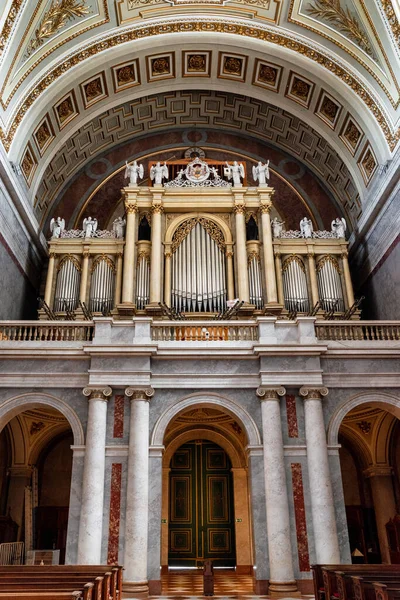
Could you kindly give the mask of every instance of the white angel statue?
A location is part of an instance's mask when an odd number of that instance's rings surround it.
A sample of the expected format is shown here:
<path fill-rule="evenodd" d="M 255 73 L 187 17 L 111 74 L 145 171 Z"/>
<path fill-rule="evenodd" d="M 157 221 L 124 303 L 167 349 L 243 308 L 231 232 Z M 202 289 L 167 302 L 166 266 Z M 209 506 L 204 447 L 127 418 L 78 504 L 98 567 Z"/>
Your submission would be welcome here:
<path fill-rule="evenodd" d="M 137 186 L 138 180 L 143 178 L 144 174 L 144 168 L 142 164 L 138 164 L 135 159 L 131 165 L 126 160 L 126 166 L 125 173 L 124 177 L 125 179 L 129 177 L 129 185 L 133 186 Z"/>
<path fill-rule="evenodd" d="M 244 178 L 245 174 L 243 164 L 236 161 L 231 165 L 226 161 L 226 167 L 224 167 L 224 173 L 226 177 L 227 175 L 228 180 L 233 179 L 233 183 L 234 187 L 239 187 L 242 185 L 241 178 Z"/>
<path fill-rule="evenodd" d="M 345 220 L 346 219 L 337 217 L 336 219 L 332 221 L 331 225 L 331 229 L 332 233 L 334 233 L 336 238 L 345 238 L 345 234 L 347 227 L 347 225 Z"/>
<path fill-rule="evenodd" d="M 83 222 L 83 229 L 85 233 L 85 238 L 89 238 L 94 237 L 94 235 L 97 229 L 98 223 L 97 219 L 96 218 L 92 219 L 89 215 L 89 217 L 85 218 Z"/>
<path fill-rule="evenodd" d="M 276 216 L 275 218 L 271 220 L 271 224 L 273 236 L 274 238 L 278 238 L 282 236 L 281 235 L 284 229 L 284 221 L 280 221 Z"/>
<path fill-rule="evenodd" d="M 62 230 L 63 232 L 65 228 L 65 221 L 63 218 L 57 217 L 56 219 L 52 218 L 50 222 L 50 230 L 52 234 L 51 239 L 56 239 L 61 237 Z"/>
<path fill-rule="evenodd" d="M 311 238 L 312 236 L 313 228 L 312 221 L 306 217 L 304 217 L 300 222 L 300 228 L 301 234 L 303 238 Z"/>
<path fill-rule="evenodd" d="M 117 217 L 113 222 L 112 228 L 116 238 L 121 239 L 125 238 L 124 237 L 126 224 L 126 219 L 122 217 Z"/>
<path fill-rule="evenodd" d="M 268 181 L 270 176 L 269 169 L 269 159 L 264 165 L 260 160 L 257 165 L 258 166 L 253 165 L 252 171 L 254 180 L 259 182 L 259 186 L 262 187 L 267 185 L 267 179 Z"/>
<path fill-rule="evenodd" d="M 169 175 L 168 167 L 165 161 L 163 165 L 161 165 L 159 161 L 158 163 L 157 161 L 156 165 L 153 165 L 150 170 L 150 177 L 153 182 L 154 179 L 154 184 L 157 185 L 163 184 L 162 183 L 163 178 L 168 179 Z"/>

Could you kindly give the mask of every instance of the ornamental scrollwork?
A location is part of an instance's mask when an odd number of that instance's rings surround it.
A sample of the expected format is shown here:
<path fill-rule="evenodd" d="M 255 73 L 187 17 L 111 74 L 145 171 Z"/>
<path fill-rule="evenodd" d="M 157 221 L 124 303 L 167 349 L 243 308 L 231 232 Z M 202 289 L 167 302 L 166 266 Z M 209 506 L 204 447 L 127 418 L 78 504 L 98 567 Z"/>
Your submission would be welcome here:
<path fill-rule="evenodd" d="M 325 20 L 336 26 L 339 30 L 355 43 L 369 55 L 373 57 L 373 52 L 368 38 L 356 17 L 352 14 L 348 8 L 343 8 L 338 0 L 314 0 L 313 4 L 309 4 L 306 10 L 311 15 L 320 19 Z"/>
<path fill-rule="evenodd" d="M 26 50 L 26 54 L 28 57 L 41 46 L 43 45 L 46 40 L 52 37 L 71 20 L 89 14 L 90 10 L 85 5 L 84 1 L 80 2 L 76 0 L 53 0 L 51 6 L 45 13 L 36 30 L 33 38 L 30 42 Z"/>
<path fill-rule="evenodd" d="M 183 241 L 197 224 L 200 223 L 221 250 L 225 250 L 225 241 L 223 233 L 219 227 L 212 221 L 203 217 L 194 217 L 196 218 L 189 219 L 180 225 L 175 232 L 173 238 L 171 248 L 172 253 L 174 253 Z"/>

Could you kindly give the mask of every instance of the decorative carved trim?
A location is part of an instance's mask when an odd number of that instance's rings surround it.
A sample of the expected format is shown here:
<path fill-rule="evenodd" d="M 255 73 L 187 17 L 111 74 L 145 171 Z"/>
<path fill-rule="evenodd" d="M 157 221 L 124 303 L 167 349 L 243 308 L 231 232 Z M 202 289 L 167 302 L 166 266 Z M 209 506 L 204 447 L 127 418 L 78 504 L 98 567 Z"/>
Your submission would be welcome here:
<path fill-rule="evenodd" d="M 305 273 L 305 266 L 303 261 L 300 256 L 293 254 L 292 254 L 285 259 L 282 266 L 282 272 L 284 272 L 287 270 L 289 266 L 292 262 L 296 262 L 304 273 Z"/>
<path fill-rule="evenodd" d="M 245 203 L 238 203 L 233 206 L 233 212 L 238 215 L 239 214 L 244 214 L 246 210 L 246 206 Z"/>
<path fill-rule="evenodd" d="M 323 397 L 327 396 L 329 391 L 327 387 L 321 386 L 313 386 L 311 389 L 306 386 L 302 386 L 299 391 L 300 395 L 303 396 L 304 400 L 322 400 Z"/>
<path fill-rule="evenodd" d="M 99 53 L 126 42 L 156 35 L 165 35 L 169 33 L 177 33 L 181 31 L 210 31 L 251 37 L 285 47 L 311 59 L 327 69 L 339 78 L 357 94 L 366 105 L 374 116 L 382 130 L 392 150 L 400 138 L 400 130 L 392 131 L 389 120 L 376 100 L 358 79 L 354 73 L 349 73 L 345 67 L 334 61 L 331 54 L 322 52 L 300 41 L 294 36 L 270 30 L 266 27 L 256 26 L 251 27 L 245 22 L 238 23 L 218 21 L 211 21 L 205 17 L 205 23 L 201 17 L 187 18 L 173 23 L 169 21 L 132 29 L 123 33 L 114 34 L 86 47 L 71 55 L 62 64 L 55 67 L 43 77 L 36 87 L 32 89 L 21 105 L 7 133 L 0 129 L 0 139 L 7 151 L 24 116 L 29 108 L 44 91 L 56 80 L 78 64 Z M 384 88 L 385 94 L 389 92 Z"/>
<path fill-rule="evenodd" d="M 89 14 L 90 10 L 86 7 L 84 2 L 79 2 L 79 0 L 53 0 L 49 8 L 44 14 L 35 31 L 35 34 L 28 45 L 26 51 L 28 57 L 36 50 L 43 45 L 45 41 L 54 36 L 69 20 Z"/>
<path fill-rule="evenodd" d="M 131 401 L 135 400 L 136 401 L 145 401 L 149 402 L 154 395 L 156 391 L 152 388 L 140 389 L 136 389 L 131 387 L 127 387 L 125 391 L 125 395 L 131 399 Z"/>
<path fill-rule="evenodd" d="M 102 255 L 97 255 L 93 262 L 91 269 L 91 273 L 93 273 L 97 265 L 101 262 L 105 262 L 111 270 L 115 273 L 116 269 L 115 265 L 113 261 L 109 256 L 105 254 L 100 254 Z"/>
<path fill-rule="evenodd" d="M 373 56 L 373 52 L 367 36 L 361 27 L 356 17 L 350 13 L 350 10 L 341 6 L 339 1 L 333 2 L 330 0 L 314 0 L 313 4 L 309 4 L 305 10 L 312 16 L 329 22 L 337 26 L 340 32 L 342 33 L 356 44 L 370 56 Z"/>
<path fill-rule="evenodd" d="M 319 272 L 327 262 L 330 262 L 337 271 L 340 275 L 341 273 L 341 268 L 340 270 L 339 264 L 337 260 L 334 256 L 330 255 L 323 255 L 318 261 L 316 267 L 317 272 Z"/>
<path fill-rule="evenodd" d="M 286 390 L 283 386 L 273 387 L 268 387 L 261 386 L 256 390 L 256 394 L 260 399 L 260 401 L 277 400 L 279 401 L 281 397 L 286 394 Z"/>
<path fill-rule="evenodd" d="M 7 16 L 5 20 L 4 25 L 2 31 L 0 35 L 0 57 L 7 42 L 13 26 L 16 19 L 21 6 L 24 0 L 14 0 Z"/>
<path fill-rule="evenodd" d="M 271 212 L 272 206 L 272 202 L 264 202 L 260 204 L 260 212 L 263 214 L 268 214 Z"/>
<path fill-rule="evenodd" d="M 127 214 L 131 214 L 138 213 L 139 211 L 137 204 L 130 204 L 126 203 L 125 206 L 125 210 Z"/>
<path fill-rule="evenodd" d="M 89 400 L 96 399 L 106 401 L 111 397 L 112 391 L 111 387 L 107 386 L 105 387 L 99 388 L 95 386 L 88 386 L 83 389 L 83 395 L 89 398 Z"/>
<path fill-rule="evenodd" d="M 70 254 L 67 254 L 63 256 L 59 262 L 57 270 L 57 272 L 59 272 L 65 262 L 72 262 L 77 270 L 80 272 L 81 270 L 81 266 L 79 260 L 74 256 Z"/>
<path fill-rule="evenodd" d="M 160 204 L 153 204 L 151 207 L 151 213 L 152 215 L 157 214 L 162 214 L 164 211 L 164 207 Z"/>
<path fill-rule="evenodd" d="M 184 221 L 176 230 L 173 237 L 171 248 L 173 254 L 179 246 L 197 224 L 200 223 L 210 236 L 216 243 L 221 250 L 225 250 L 225 239 L 222 230 L 212 221 L 203 217 L 196 217 Z"/>
<path fill-rule="evenodd" d="M 400 45 L 400 24 L 397 18 L 396 13 L 393 7 L 392 0 L 380 0 L 385 13 L 387 19 L 392 31 L 393 35 L 395 39 L 396 43 Z"/>

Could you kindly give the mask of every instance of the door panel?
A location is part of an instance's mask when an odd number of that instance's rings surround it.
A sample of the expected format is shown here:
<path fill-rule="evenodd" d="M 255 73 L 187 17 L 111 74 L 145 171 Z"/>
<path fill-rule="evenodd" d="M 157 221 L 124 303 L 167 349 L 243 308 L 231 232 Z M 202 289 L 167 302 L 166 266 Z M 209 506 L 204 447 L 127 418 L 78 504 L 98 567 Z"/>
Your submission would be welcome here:
<path fill-rule="evenodd" d="M 181 446 L 175 453 L 171 460 L 169 514 L 169 564 L 176 566 L 193 566 L 200 565 L 204 559 L 210 559 L 220 566 L 232 566 L 236 565 L 235 552 L 232 478 L 230 460 L 223 449 L 216 445 L 205 441 L 199 441 Z"/>

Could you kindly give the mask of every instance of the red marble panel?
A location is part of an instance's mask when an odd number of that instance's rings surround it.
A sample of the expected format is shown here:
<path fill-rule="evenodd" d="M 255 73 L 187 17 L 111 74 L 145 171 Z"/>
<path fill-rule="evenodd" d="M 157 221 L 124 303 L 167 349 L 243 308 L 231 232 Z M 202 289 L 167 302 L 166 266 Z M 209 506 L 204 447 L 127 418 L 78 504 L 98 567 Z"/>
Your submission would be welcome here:
<path fill-rule="evenodd" d="M 297 543 L 298 548 L 299 568 L 301 572 L 310 571 L 309 551 L 306 521 L 306 516 L 304 498 L 304 493 L 302 475 L 302 465 L 299 463 L 291 463 L 292 477 L 292 482 L 294 503 Z"/>
<path fill-rule="evenodd" d="M 114 402 L 114 421 L 113 438 L 123 438 L 124 422 L 124 409 L 125 399 L 123 395 L 116 395 Z"/>
<path fill-rule="evenodd" d="M 107 565 L 118 564 L 119 541 L 120 527 L 121 488 L 122 478 L 122 463 L 112 463 L 111 483 L 110 506 L 109 526 L 108 547 Z"/>
<path fill-rule="evenodd" d="M 286 406 L 288 429 L 288 434 L 290 438 L 298 438 L 298 426 L 296 404 L 296 399 L 294 395 L 286 395 Z"/>

